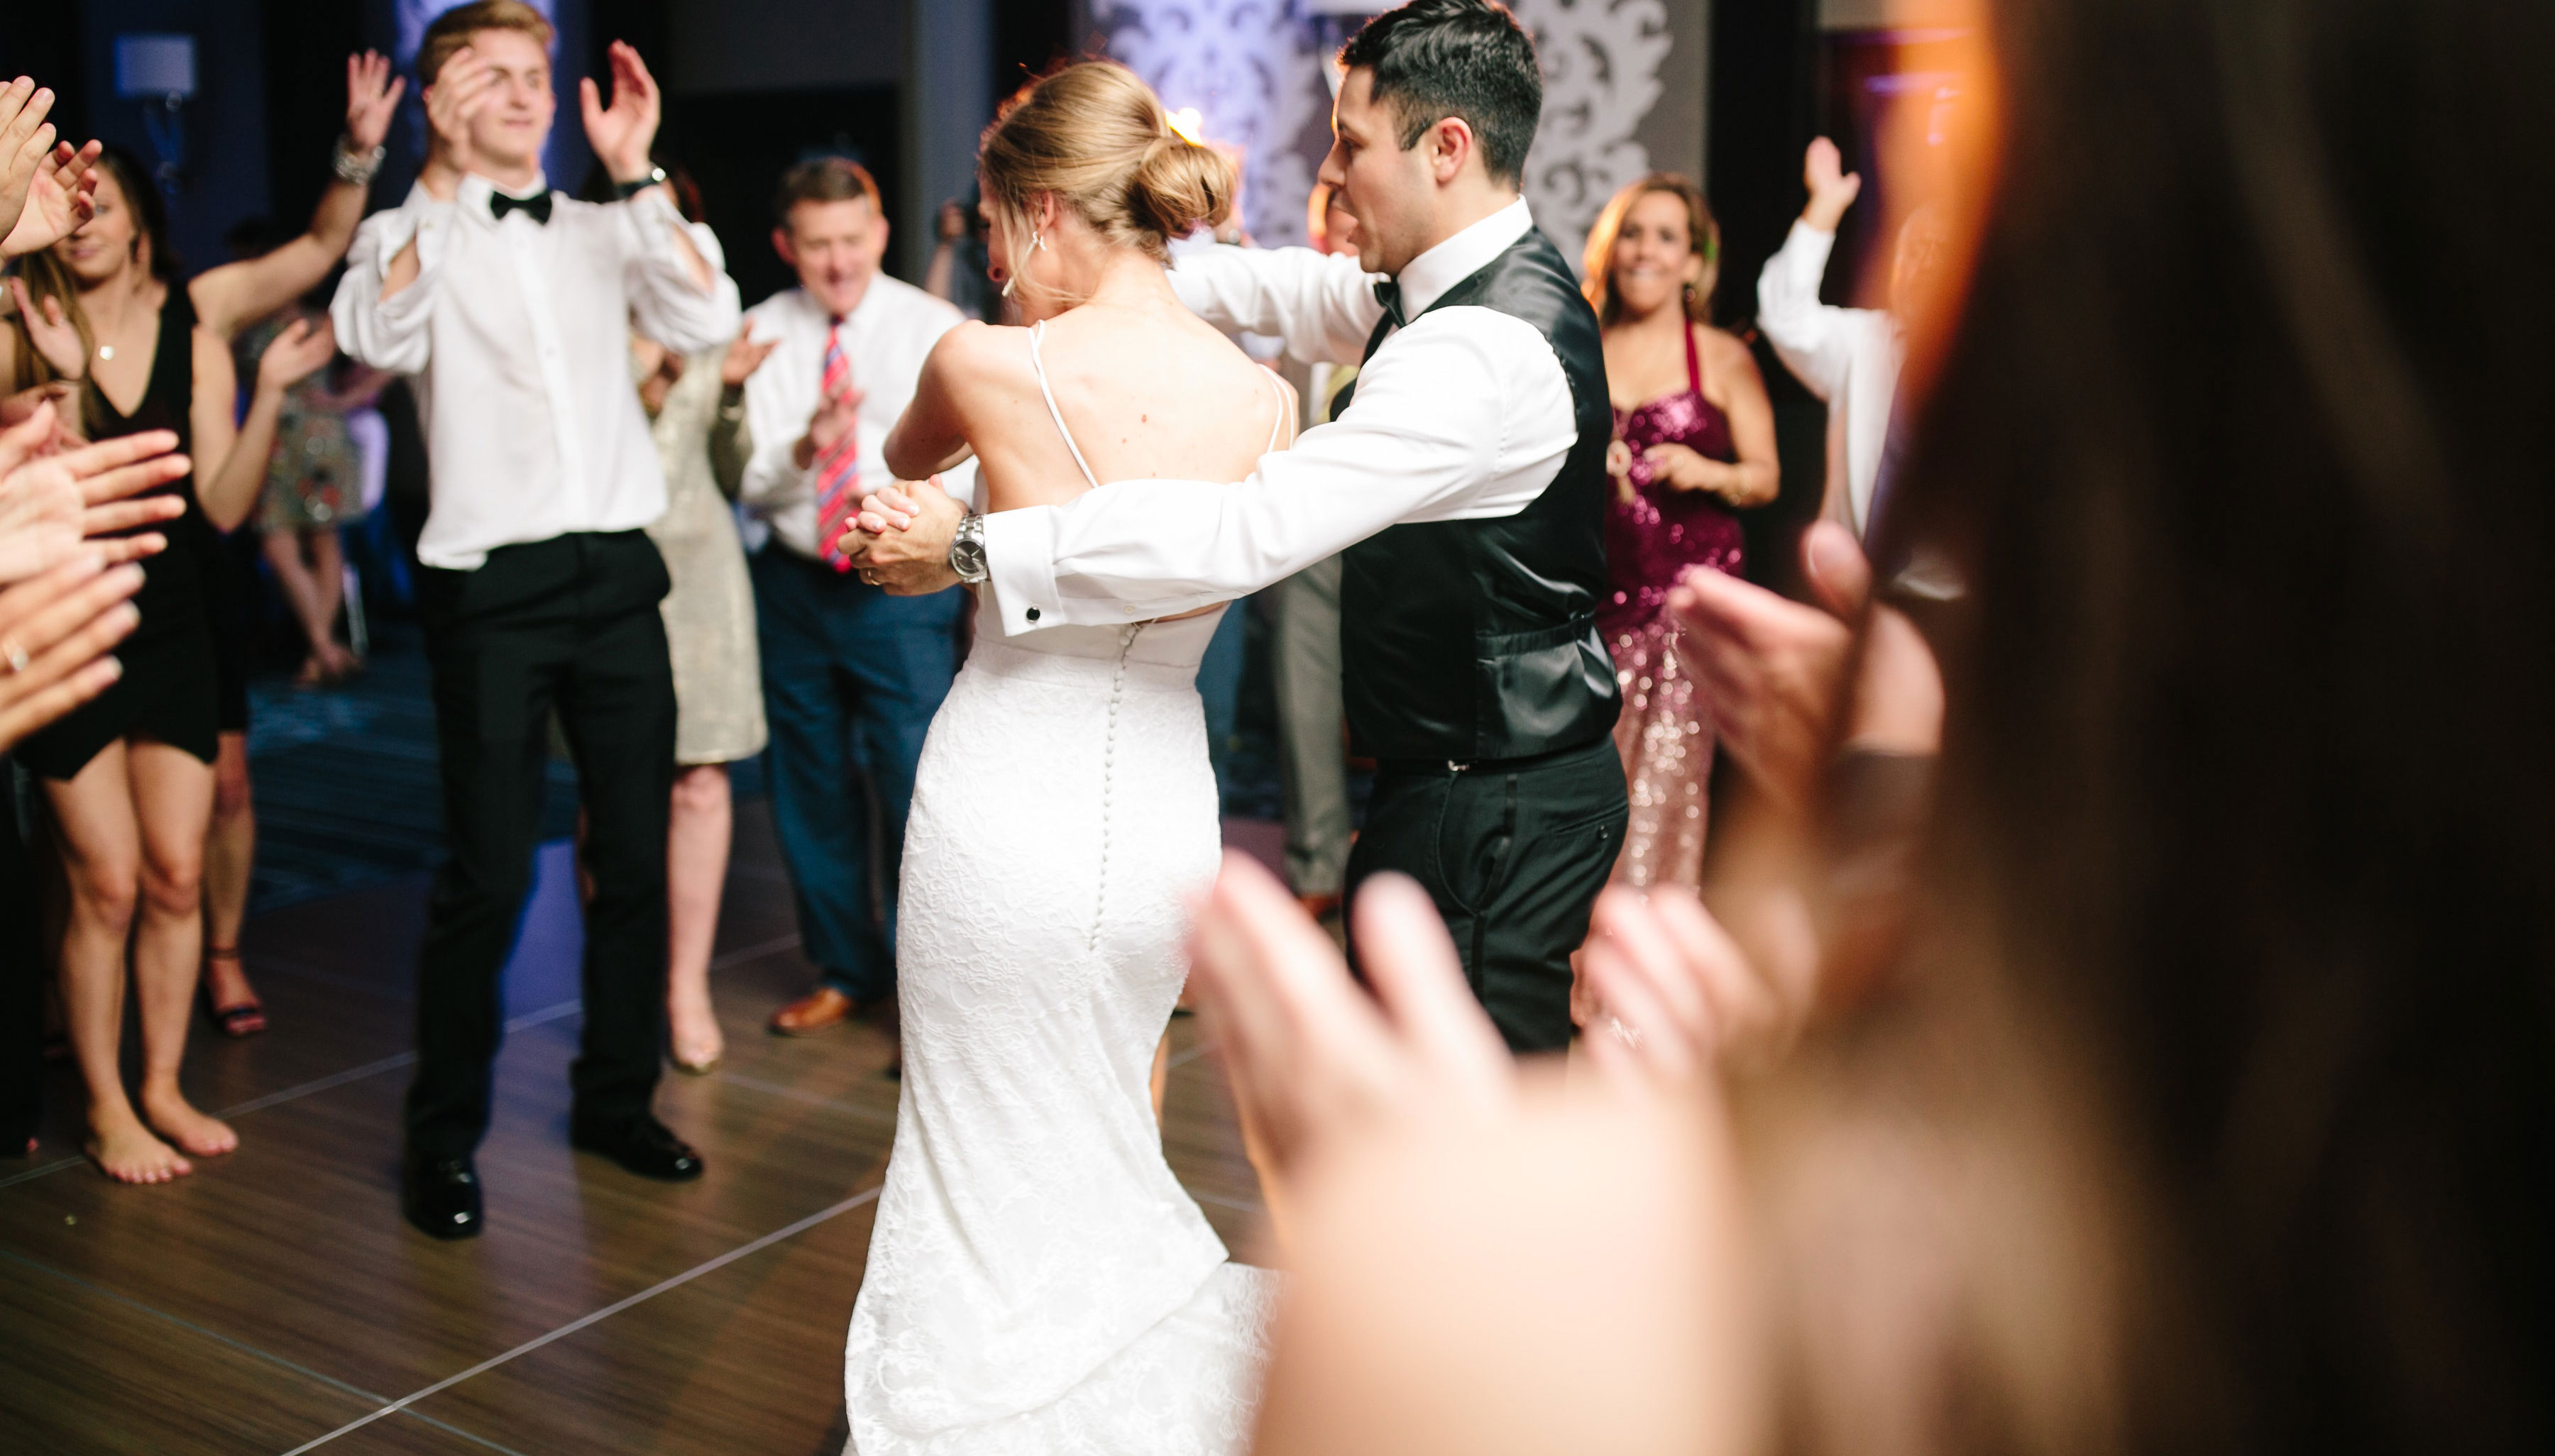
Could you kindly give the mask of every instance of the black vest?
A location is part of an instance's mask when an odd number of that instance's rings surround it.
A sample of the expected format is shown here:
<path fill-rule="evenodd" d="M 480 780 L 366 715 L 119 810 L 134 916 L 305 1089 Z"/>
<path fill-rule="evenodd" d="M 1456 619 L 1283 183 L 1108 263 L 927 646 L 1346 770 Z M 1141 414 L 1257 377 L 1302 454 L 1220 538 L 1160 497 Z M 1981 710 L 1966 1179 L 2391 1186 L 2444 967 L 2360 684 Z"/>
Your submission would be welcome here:
<path fill-rule="evenodd" d="M 1522 511 L 1502 519 L 1397 525 L 1345 551 L 1341 601 L 1345 700 L 1352 735 L 1362 752 L 1381 758 L 1468 761 L 1526 757 L 1585 745 L 1611 734 L 1622 706 L 1614 668 L 1593 617 L 1608 584 L 1602 522 L 1610 483 L 1603 464 L 1613 425 L 1598 323 L 1561 256 L 1539 230 L 1531 230 L 1429 306 L 1483 306 L 1522 319 L 1543 334 L 1562 366 L 1572 397 L 1577 437 L 1553 481 Z"/>

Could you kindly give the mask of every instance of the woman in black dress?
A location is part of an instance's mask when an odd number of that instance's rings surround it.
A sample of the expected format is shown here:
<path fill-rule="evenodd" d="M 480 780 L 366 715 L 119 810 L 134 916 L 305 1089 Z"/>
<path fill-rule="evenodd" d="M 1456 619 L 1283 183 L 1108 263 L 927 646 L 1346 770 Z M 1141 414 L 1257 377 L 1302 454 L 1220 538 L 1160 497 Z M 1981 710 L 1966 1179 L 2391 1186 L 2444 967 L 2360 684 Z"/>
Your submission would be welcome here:
<path fill-rule="evenodd" d="M 120 651 L 125 674 L 100 697 L 20 746 L 16 756 L 44 784 L 71 894 L 61 953 L 62 1000 L 90 1098 L 88 1153 L 119 1181 L 158 1182 L 192 1171 L 186 1155 L 219 1155 L 237 1147 L 231 1129 L 189 1106 L 177 1085 L 202 949 L 202 874 L 221 733 L 246 728 L 238 636 L 216 619 L 213 578 L 218 527 L 244 518 L 262 486 L 283 388 L 326 363 L 334 347 L 325 329 L 293 329 L 266 351 L 250 412 L 239 421 L 229 337 L 314 285 L 341 256 L 362 213 L 371 167 L 400 91 L 377 57 L 350 63 L 349 136 L 340 143 L 339 181 L 324 195 L 309 233 L 263 257 L 214 269 L 181 285 L 166 242 L 165 211 L 139 159 L 112 150 L 102 159 L 95 219 L 52 250 L 33 294 L 18 286 L 20 328 L 0 338 L 0 372 L 24 376 L 40 355 L 46 372 L 82 382 L 84 425 L 97 437 L 172 428 L 197 471 L 166 488 L 187 502 L 135 599 L 143 621 Z M 118 1060 L 127 937 L 130 933 L 146 1062 L 137 1108 L 124 1092 Z"/>

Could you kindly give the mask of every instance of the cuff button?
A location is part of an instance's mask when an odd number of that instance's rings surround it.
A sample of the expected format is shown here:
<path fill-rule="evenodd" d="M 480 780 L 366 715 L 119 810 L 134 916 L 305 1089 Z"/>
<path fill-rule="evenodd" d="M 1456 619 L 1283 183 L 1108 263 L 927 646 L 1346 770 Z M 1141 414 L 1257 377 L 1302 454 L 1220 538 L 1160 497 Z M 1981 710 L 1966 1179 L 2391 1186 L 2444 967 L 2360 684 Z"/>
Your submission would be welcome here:
<path fill-rule="evenodd" d="M 1040 610 L 1033 606 L 1026 609 L 1025 615 L 1027 620 L 1034 622 L 1040 619 Z"/>

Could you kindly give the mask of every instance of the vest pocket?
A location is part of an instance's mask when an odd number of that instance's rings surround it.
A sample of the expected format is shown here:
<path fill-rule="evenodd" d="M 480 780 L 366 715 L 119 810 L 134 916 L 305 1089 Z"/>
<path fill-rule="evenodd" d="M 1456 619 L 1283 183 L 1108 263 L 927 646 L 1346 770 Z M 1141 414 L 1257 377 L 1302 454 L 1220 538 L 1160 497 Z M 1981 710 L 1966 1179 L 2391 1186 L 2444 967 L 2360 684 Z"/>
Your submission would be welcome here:
<path fill-rule="evenodd" d="M 1557 626 L 1520 633 L 1477 633 L 1475 647 L 1477 702 L 1483 705 L 1476 751 L 1481 758 L 1516 757 L 1544 752 L 1592 739 L 1611 728 L 1619 706 L 1614 667 L 1596 631 L 1593 615 L 1579 614 Z"/>

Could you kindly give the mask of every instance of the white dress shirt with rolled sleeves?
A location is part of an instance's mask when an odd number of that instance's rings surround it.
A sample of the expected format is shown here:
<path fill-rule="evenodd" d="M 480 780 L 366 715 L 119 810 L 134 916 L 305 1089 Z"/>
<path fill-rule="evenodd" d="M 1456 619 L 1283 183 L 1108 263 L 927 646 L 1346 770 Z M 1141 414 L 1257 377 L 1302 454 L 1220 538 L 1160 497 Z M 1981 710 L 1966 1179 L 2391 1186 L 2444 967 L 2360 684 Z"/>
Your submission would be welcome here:
<path fill-rule="evenodd" d="M 340 348 L 364 364 L 413 376 L 431 468 L 430 511 L 417 553 L 426 566 L 474 570 L 494 547 L 577 533 L 643 529 L 664 513 L 667 493 L 656 447 L 630 380 L 629 337 L 633 327 L 681 354 L 725 343 L 738 327 L 738 296 L 713 233 L 683 220 L 659 187 L 628 202 L 597 205 L 554 194 L 548 224 L 516 211 L 501 221 L 491 213 L 492 182 L 468 175 L 448 201 L 416 186 L 401 207 L 368 217 L 359 229 L 331 311 Z M 414 236 L 418 244 L 419 276 L 393 298 L 381 297 L 389 265 Z M 674 233 L 681 228 L 713 273 L 709 287 L 699 285 Z"/>
<path fill-rule="evenodd" d="M 802 557 L 819 560 L 814 471 L 795 464 L 794 450 L 819 403 L 824 351 L 832 317 L 805 290 L 792 288 L 757 304 L 745 314 L 755 338 L 777 344 L 746 385 L 747 418 L 755 444 L 738 496 L 750 515 L 767 523 L 780 546 Z M 873 279 L 843 324 L 843 339 L 854 386 L 863 395 L 856 418 L 862 494 L 868 494 L 893 482 L 882 453 L 887 436 L 912 398 L 923 362 L 942 335 L 965 318 L 951 303 L 882 274 Z M 976 469 L 972 461 L 942 475 L 943 487 L 964 500 L 971 499 Z"/>
<path fill-rule="evenodd" d="M 1002 512 L 985 518 L 986 553 L 1007 635 L 1064 624 L 1120 623 L 1182 613 L 1257 591 L 1398 523 L 1501 518 L 1524 509 L 1552 482 L 1577 436 L 1572 398 L 1560 361 L 1542 334 L 1525 320 L 1482 306 L 1452 306 L 1421 315 L 1445 292 L 1491 263 L 1533 225 L 1521 199 L 1422 253 L 1398 276 L 1406 326 L 1396 329 L 1360 371 L 1350 404 L 1335 421 L 1306 430 L 1290 449 L 1266 455 L 1251 479 L 1230 483 L 1160 480 L 1112 481 L 1065 505 Z M 1213 325 L 1278 335 L 1297 358 L 1356 360 L 1384 310 L 1354 259 L 1295 248 L 1263 251 L 1220 248 L 1180 258 L 1171 281 L 1182 302 Z"/>
<path fill-rule="evenodd" d="M 1888 311 L 1825 305 L 1817 295 L 1836 235 L 1795 221 L 1782 248 L 1766 262 L 1759 280 L 1760 326 L 1788 369 L 1829 408 L 1827 465 L 1832 481 L 1842 472 L 1849 526 L 1860 537 L 1865 534 L 1904 352 L 1903 331 Z"/>

